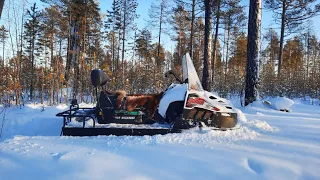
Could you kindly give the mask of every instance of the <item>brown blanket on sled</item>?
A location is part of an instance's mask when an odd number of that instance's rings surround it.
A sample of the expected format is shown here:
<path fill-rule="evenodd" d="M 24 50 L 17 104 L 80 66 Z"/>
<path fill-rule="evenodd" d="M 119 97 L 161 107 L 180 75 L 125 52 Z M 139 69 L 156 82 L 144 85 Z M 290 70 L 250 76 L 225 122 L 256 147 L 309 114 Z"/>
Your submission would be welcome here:
<path fill-rule="evenodd" d="M 148 118 L 153 119 L 155 113 L 158 106 L 163 95 L 163 93 L 162 92 L 158 94 L 139 94 L 127 95 L 126 91 L 122 90 L 118 90 L 113 93 L 116 95 L 117 95 L 117 100 L 116 105 L 118 109 L 123 108 L 129 111 L 133 111 L 136 108 L 145 108 L 147 111 Z M 124 97 L 126 97 L 125 107 L 120 107 L 122 106 L 122 102 Z"/>

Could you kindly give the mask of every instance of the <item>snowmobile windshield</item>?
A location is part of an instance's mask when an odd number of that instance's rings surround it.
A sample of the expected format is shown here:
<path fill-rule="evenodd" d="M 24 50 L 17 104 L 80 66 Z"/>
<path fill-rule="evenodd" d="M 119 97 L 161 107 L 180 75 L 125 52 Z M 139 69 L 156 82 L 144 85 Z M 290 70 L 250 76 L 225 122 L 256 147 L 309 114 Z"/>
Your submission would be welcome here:
<path fill-rule="evenodd" d="M 189 54 L 188 52 L 183 58 L 182 62 L 183 72 L 183 82 L 187 82 L 188 84 L 188 89 L 191 90 L 203 90 L 203 88 L 200 81 L 194 66 Z"/>

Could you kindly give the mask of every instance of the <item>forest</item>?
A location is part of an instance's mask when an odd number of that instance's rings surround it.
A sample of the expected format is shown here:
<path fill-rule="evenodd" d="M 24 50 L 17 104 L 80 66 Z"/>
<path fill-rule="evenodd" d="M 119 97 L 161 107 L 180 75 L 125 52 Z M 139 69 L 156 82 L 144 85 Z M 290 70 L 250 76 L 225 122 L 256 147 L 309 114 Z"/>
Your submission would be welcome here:
<path fill-rule="evenodd" d="M 248 56 L 248 25 L 249 1 L 233 0 L 154 0 L 148 10 L 149 14 L 144 27 L 137 26 L 136 21 L 142 15 L 136 10 L 145 0 L 107 0 L 112 2 L 106 11 L 102 11 L 98 0 L 40 0 L 46 7 L 41 9 L 37 3 L 31 3 L 26 0 L 5 0 L 1 17 L 0 42 L 0 104 L 22 104 L 26 101 L 54 104 L 67 103 L 69 99 L 76 98 L 81 102 L 93 102 L 94 90 L 90 81 L 90 73 L 92 69 L 98 68 L 104 70 L 110 79 L 106 87 L 109 90 L 123 89 L 132 94 L 137 93 L 153 93 L 162 91 L 173 81 L 164 77 L 164 73 L 169 70 L 181 72 L 181 62 L 184 55 L 189 53 L 205 89 L 217 92 L 222 98 L 234 95 L 244 97 Z M 258 72 L 257 90 L 260 97 L 274 96 L 285 96 L 291 98 L 320 98 L 320 41 L 311 19 L 320 13 L 320 2 L 315 0 L 267 0 L 257 9 L 271 11 L 275 28 L 264 29 L 260 34 L 261 46 L 259 50 L 259 57 L 256 61 Z M 168 36 L 175 45 L 171 50 L 163 43 L 164 36 Z"/>

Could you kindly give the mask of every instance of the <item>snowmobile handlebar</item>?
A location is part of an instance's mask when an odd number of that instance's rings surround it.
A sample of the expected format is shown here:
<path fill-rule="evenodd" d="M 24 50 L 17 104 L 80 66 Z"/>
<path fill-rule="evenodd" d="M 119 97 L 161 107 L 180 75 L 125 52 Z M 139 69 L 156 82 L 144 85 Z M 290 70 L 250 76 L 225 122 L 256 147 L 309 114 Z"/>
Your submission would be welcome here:
<path fill-rule="evenodd" d="M 178 77 L 174 71 L 172 70 L 170 70 L 165 73 L 165 77 L 169 77 L 167 76 L 170 75 L 170 74 L 174 76 L 176 81 L 177 81 L 181 84 L 183 84 L 182 80 L 179 78 Z"/>

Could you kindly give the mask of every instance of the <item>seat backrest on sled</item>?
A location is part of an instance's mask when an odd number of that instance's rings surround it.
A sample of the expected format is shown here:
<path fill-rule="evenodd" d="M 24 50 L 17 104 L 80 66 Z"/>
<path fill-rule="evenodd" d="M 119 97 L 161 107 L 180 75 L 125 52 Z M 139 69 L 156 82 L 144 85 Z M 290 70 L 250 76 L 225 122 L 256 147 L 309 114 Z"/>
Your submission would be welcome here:
<path fill-rule="evenodd" d="M 99 99 L 97 103 L 97 107 L 99 110 L 100 114 L 97 115 L 98 123 L 100 124 L 104 124 L 109 123 L 113 120 L 116 106 L 117 96 L 108 94 L 107 92 L 103 91 L 101 91 L 100 94 Z"/>
<path fill-rule="evenodd" d="M 109 79 L 103 70 L 95 69 L 91 71 L 91 80 L 92 84 L 95 88 L 97 100 L 96 112 L 96 116 L 99 124 L 104 124 L 109 123 L 110 120 L 113 119 L 116 101 L 116 96 L 108 94 L 107 92 L 103 91 L 101 91 L 99 97 L 97 91 L 98 87 L 101 87 L 105 85 Z"/>
<path fill-rule="evenodd" d="M 105 74 L 103 70 L 95 69 L 91 71 L 91 81 L 93 86 L 97 88 L 98 86 L 102 86 L 106 84 L 109 79 L 106 74 Z"/>

